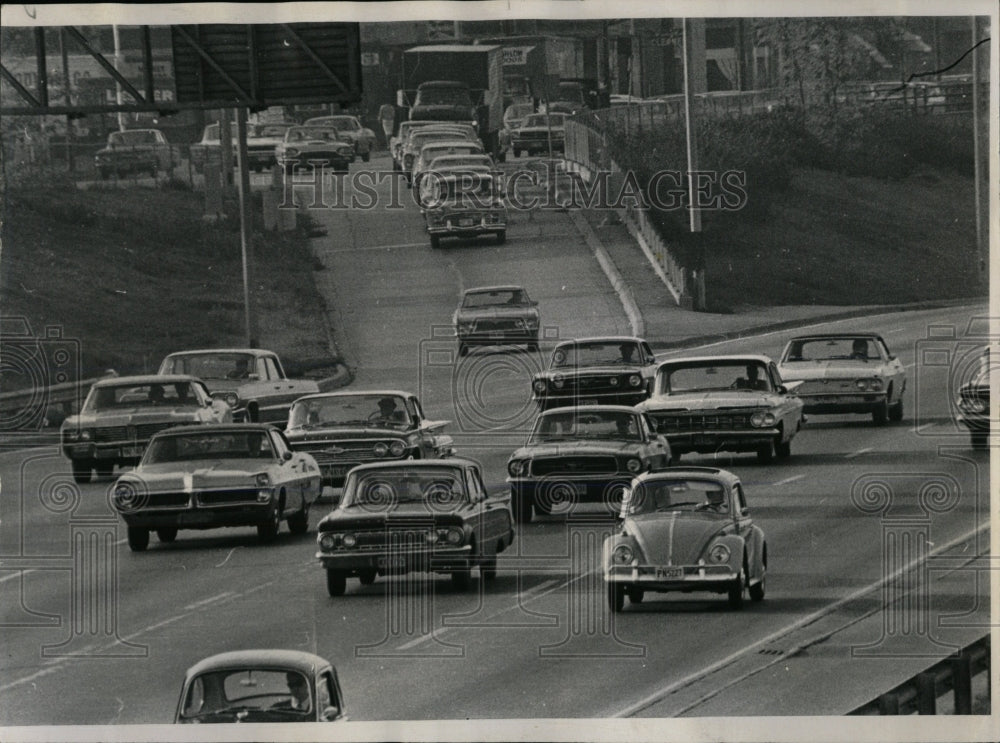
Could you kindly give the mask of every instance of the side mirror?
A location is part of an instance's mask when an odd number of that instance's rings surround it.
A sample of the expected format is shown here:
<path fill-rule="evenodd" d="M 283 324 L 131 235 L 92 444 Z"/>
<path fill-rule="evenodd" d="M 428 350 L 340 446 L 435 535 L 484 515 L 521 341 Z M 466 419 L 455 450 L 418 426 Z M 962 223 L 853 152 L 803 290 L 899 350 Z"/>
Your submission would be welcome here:
<path fill-rule="evenodd" d="M 325 721 L 334 721 L 340 717 L 340 711 L 338 707 L 329 706 L 324 708 L 321 714 L 322 719 Z"/>
<path fill-rule="evenodd" d="M 290 461 L 293 457 L 294 456 L 292 452 L 286 450 L 283 454 L 281 459 L 285 462 Z"/>

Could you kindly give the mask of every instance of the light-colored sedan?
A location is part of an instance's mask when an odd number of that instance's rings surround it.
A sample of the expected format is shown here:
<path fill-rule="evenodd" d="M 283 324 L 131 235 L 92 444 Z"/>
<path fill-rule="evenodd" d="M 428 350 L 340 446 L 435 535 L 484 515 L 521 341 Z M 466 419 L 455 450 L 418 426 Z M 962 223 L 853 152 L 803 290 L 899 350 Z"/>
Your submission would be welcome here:
<path fill-rule="evenodd" d="M 413 188 L 419 188 L 421 176 L 428 170 L 432 161 L 436 158 L 447 155 L 476 155 L 483 154 L 484 150 L 480 142 L 456 138 L 451 140 L 433 141 L 423 145 L 418 156 L 413 165 L 411 175 L 411 184 Z"/>
<path fill-rule="evenodd" d="M 356 156 L 360 157 L 363 162 L 368 162 L 376 141 L 376 136 L 373 130 L 363 126 L 358 118 L 352 115 L 341 114 L 311 118 L 305 122 L 305 126 L 329 126 L 335 128 L 341 137 L 353 142 Z"/>
<path fill-rule="evenodd" d="M 804 403 L 804 412 L 808 414 L 838 414 L 849 413 L 871 415 L 876 425 L 903 419 L 903 396 L 906 385 L 905 369 L 897 357 L 891 353 L 880 336 L 870 333 L 846 333 L 842 334 L 817 334 L 792 338 L 784 349 L 778 369 L 786 384 L 797 383 L 794 393 Z"/>

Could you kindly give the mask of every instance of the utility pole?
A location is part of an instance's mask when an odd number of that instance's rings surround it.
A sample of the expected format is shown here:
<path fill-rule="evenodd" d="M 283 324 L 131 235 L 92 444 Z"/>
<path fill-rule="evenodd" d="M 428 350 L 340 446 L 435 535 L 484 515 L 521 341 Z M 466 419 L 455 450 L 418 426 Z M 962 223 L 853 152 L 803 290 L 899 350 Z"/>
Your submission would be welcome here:
<path fill-rule="evenodd" d="M 702 233 L 702 222 L 700 210 L 697 206 L 697 191 L 696 174 L 698 170 L 698 149 L 696 125 L 694 110 L 694 92 L 695 82 L 692 20 L 684 18 L 682 22 L 684 86 L 686 142 L 687 153 L 689 226 L 692 233 Z M 705 310 L 705 297 L 704 278 L 705 264 L 704 245 L 700 238 L 696 238 L 699 242 L 699 265 L 693 276 L 695 286 L 693 304 L 696 310 Z"/>
<path fill-rule="evenodd" d="M 113 25 L 114 59 L 114 67 L 119 74 L 123 74 L 120 33 L 118 25 Z M 125 113 L 122 111 L 117 111 L 117 118 L 119 132 L 125 130 Z M 115 83 L 116 95 L 116 103 L 119 107 L 122 106 L 122 88 L 117 79 Z"/>
<path fill-rule="evenodd" d="M 253 332 L 250 289 L 252 272 L 250 265 L 250 237 L 252 216 L 250 212 L 250 186 L 247 141 L 247 109 L 241 106 L 237 111 L 237 126 L 239 181 L 239 205 L 243 287 L 244 295 L 245 325 L 247 347 L 256 347 L 257 343 Z"/>
<path fill-rule="evenodd" d="M 69 74 L 65 27 L 59 27 L 59 45 L 62 67 L 65 105 L 70 108 L 71 104 L 70 78 Z M 74 128 L 73 118 L 67 114 L 66 119 L 66 149 L 67 171 L 72 174 L 75 168 L 73 146 Z"/>

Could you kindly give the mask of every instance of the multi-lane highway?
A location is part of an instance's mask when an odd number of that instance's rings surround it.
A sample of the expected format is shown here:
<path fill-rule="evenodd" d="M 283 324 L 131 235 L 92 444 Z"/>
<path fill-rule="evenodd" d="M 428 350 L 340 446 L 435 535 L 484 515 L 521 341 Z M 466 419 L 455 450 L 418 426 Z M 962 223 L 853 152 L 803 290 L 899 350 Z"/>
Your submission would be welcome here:
<path fill-rule="evenodd" d="M 905 421 L 878 428 L 864 417 L 810 416 L 788 460 L 761 466 L 753 456 L 686 456 L 684 461 L 728 468 L 743 478 L 754 518 L 766 532 L 770 557 L 766 600 L 733 613 L 722 598 L 703 594 L 652 596 L 613 618 L 607 612 L 599 562 L 601 540 L 614 524 L 596 508 L 543 517 L 520 529 L 512 550 L 501 555 L 497 581 L 460 594 L 446 578 L 380 579 L 368 588 L 350 580 L 346 596 L 330 599 L 315 557 L 315 533 L 297 538 L 283 531 L 275 544 L 259 545 L 252 529 L 182 533 L 176 542 L 131 554 L 106 502 L 110 479 L 74 487 L 67 464 L 54 449 L 0 454 L 3 496 L 0 506 L 0 725 L 170 723 L 185 668 L 207 655 L 236 648 L 279 647 L 315 651 L 337 665 L 352 720 L 844 713 L 903 679 L 915 651 L 963 642 L 981 632 L 989 582 L 968 567 L 987 547 L 989 453 L 972 451 L 952 421 L 953 386 L 982 332 L 968 325 L 986 309 L 974 306 L 881 315 L 815 325 L 814 330 L 862 329 L 880 332 L 908 370 Z M 530 376 L 545 354 L 480 352 L 460 360 L 446 328 L 462 287 L 520 282 L 538 302 L 549 339 L 629 331 L 617 297 L 565 213 L 513 214 L 507 243 L 453 243 L 432 251 L 415 208 L 398 209 L 312 210 L 329 235 L 316 241 L 319 286 L 331 309 L 343 352 L 357 368 L 355 387 L 392 387 L 417 391 L 430 418 L 447 418 L 459 452 L 482 462 L 490 490 L 504 489 L 505 463 L 531 419 Z M 698 348 L 697 354 L 751 351 L 777 356 L 792 330 Z M 910 562 L 927 554 L 948 572 L 925 584 L 905 572 Z M 782 681 L 772 660 L 787 654 L 786 672 L 802 679 L 808 653 L 787 653 L 794 647 L 811 649 L 814 674 L 807 685 Z M 776 710 L 759 684 L 782 688 L 786 706 Z M 886 547 L 902 533 L 917 535 L 904 553 Z M 313 527 L 327 507 L 318 505 L 310 516 Z M 661 359 L 692 352 L 658 350 Z"/>

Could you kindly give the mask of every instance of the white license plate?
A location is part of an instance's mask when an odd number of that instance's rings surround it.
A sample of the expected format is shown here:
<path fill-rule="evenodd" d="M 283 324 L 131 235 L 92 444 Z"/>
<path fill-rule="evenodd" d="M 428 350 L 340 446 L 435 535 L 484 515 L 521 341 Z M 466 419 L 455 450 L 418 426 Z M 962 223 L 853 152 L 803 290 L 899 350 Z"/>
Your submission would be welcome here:
<path fill-rule="evenodd" d="M 135 446 L 137 447 L 122 447 L 122 457 L 137 457 L 141 456 L 142 452 L 142 448 Z"/>
<path fill-rule="evenodd" d="M 599 401 L 595 398 L 584 398 L 579 400 L 579 405 L 597 405 Z"/>
<path fill-rule="evenodd" d="M 459 226 L 468 227 L 474 225 L 474 220 L 471 218 L 463 218 L 459 220 Z"/>
<path fill-rule="evenodd" d="M 659 579 L 671 580 L 683 578 L 684 573 L 683 568 L 675 567 L 670 567 L 666 568 L 655 568 L 655 577 Z"/>
<path fill-rule="evenodd" d="M 376 559 L 378 568 L 396 568 L 401 569 L 406 567 L 406 561 L 404 557 L 380 557 Z"/>
<path fill-rule="evenodd" d="M 331 466 L 324 468 L 324 474 L 328 477 L 340 477 L 345 476 L 348 469 L 346 466 Z"/>
<path fill-rule="evenodd" d="M 489 337 L 493 339 L 501 339 L 504 337 L 504 333 L 500 331 L 492 331 L 489 333 Z"/>

